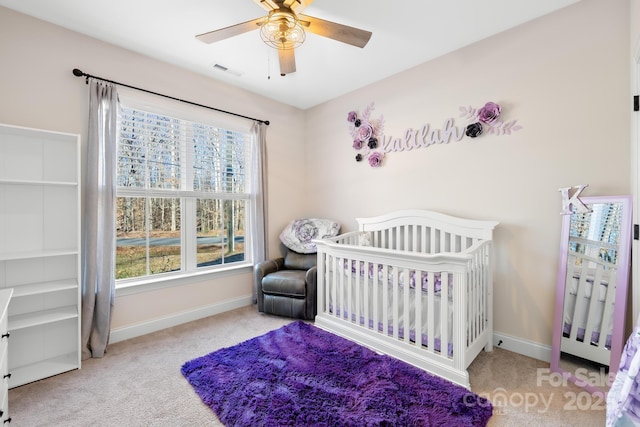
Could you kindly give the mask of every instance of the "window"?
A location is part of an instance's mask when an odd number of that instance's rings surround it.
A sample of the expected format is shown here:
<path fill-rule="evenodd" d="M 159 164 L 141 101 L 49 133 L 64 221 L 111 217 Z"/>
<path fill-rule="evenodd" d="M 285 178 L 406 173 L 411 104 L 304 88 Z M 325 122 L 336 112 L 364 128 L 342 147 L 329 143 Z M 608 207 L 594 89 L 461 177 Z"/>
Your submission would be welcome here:
<path fill-rule="evenodd" d="M 225 129 L 210 123 L 195 122 L 133 107 L 123 102 L 120 113 L 117 159 L 116 265 L 116 278 L 120 283 L 165 275 L 191 274 L 236 265 L 247 265 L 251 252 L 249 247 L 250 177 L 251 134 L 247 131 Z"/>

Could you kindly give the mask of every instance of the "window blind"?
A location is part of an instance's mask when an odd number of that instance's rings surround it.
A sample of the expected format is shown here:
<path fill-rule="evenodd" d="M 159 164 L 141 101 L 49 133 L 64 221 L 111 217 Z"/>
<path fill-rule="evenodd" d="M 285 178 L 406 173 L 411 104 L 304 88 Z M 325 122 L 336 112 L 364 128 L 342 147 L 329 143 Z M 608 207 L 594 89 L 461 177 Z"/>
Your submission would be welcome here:
<path fill-rule="evenodd" d="M 120 110 L 121 131 L 118 144 L 118 187 L 138 188 L 213 193 L 243 194 L 248 192 L 246 176 L 249 143 L 247 135 L 241 132 L 154 113 L 129 108 L 122 106 Z"/>

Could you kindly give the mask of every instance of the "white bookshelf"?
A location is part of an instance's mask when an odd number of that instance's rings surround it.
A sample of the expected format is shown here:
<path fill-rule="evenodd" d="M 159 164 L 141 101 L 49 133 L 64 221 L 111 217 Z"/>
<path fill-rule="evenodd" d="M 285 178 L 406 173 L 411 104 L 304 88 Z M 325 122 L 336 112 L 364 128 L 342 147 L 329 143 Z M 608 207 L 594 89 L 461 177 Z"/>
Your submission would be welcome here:
<path fill-rule="evenodd" d="M 8 385 L 10 377 L 8 367 L 8 343 L 10 335 L 8 331 L 8 307 L 12 294 L 13 289 L 0 289 L 0 423 L 3 425 L 11 422 L 8 405 Z"/>
<path fill-rule="evenodd" d="M 13 288 L 13 293 L 8 311 L 8 329 L 11 335 L 11 344 L 8 351 L 9 388 L 78 368 L 81 364 L 80 329 L 80 135 L 32 129 L 0 124 L 0 288 Z"/>

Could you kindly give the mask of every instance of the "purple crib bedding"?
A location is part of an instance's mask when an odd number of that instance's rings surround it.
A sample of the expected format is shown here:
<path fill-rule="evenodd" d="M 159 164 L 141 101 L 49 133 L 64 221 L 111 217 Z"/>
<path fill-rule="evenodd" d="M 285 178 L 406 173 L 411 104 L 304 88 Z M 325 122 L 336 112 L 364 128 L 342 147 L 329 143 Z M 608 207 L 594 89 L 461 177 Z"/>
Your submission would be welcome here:
<path fill-rule="evenodd" d="M 621 356 L 620 366 L 613 383 L 607 396 L 607 407 L 606 426 L 610 427 L 614 426 L 618 427 L 627 426 L 640 425 L 640 377 L 638 374 L 640 367 L 640 319 L 639 319 L 633 332 L 626 343 Z"/>
<path fill-rule="evenodd" d="M 344 268 L 346 273 L 350 272 L 354 274 L 358 273 L 361 277 L 365 277 L 365 262 L 352 260 L 344 260 Z M 374 279 L 374 271 L 377 270 L 378 280 L 382 281 L 385 280 L 384 275 L 384 265 L 369 263 L 368 268 L 367 275 L 369 279 Z M 434 273 L 434 287 L 435 293 L 440 293 L 442 289 L 441 280 L 441 273 Z M 416 283 L 416 270 L 409 270 L 409 287 L 415 289 Z M 425 293 L 428 289 L 428 276 L 423 273 L 421 283 L 421 288 Z M 387 281 L 391 282 L 394 274 L 393 267 L 389 266 L 387 268 Z M 404 285 L 405 278 L 404 269 L 400 269 L 398 272 L 400 285 Z M 450 272 L 448 275 L 449 293 L 451 295 L 453 280 L 453 276 Z"/>
<path fill-rule="evenodd" d="M 439 337 L 434 337 L 434 351 L 441 352 L 441 341 Z M 423 347 L 428 348 L 428 335 L 424 332 L 421 339 Z M 416 332 L 415 329 L 411 328 L 409 334 L 409 340 L 415 343 Z M 447 346 L 447 353 L 449 357 L 453 357 L 453 345 L 450 341 Z M 404 327 L 398 327 L 398 336 L 400 340 L 404 339 Z M 388 324 L 386 335 L 393 336 L 393 324 Z M 377 327 L 378 332 L 384 332 L 384 322 L 379 321 Z M 345 311 L 343 315 L 341 315 L 340 310 L 337 310 L 336 315 L 343 318 L 348 318 L 349 314 Z M 364 327 L 365 321 L 364 316 L 360 316 L 359 325 Z M 374 328 L 373 319 L 369 319 L 368 326 L 371 330 Z M 333 306 L 329 306 L 329 310 L 332 314 L 334 311 Z M 351 314 L 351 321 L 355 321 L 355 314 Z"/>
<path fill-rule="evenodd" d="M 600 341 L 600 331 L 593 331 L 591 335 L 591 340 L 590 342 L 594 345 L 598 345 Z M 569 337 L 571 332 L 572 324 L 565 322 L 563 328 L 563 337 Z M 579 327 L 577 331 L 577 337 L 576 335 L 577 340 L 583 342 L 585 335 L 585 328 Z M 612 337 L 611 334 L 607 334 L 606 338 L 605 347 L 609 350 L 611 347 L 611 341 Z"/>

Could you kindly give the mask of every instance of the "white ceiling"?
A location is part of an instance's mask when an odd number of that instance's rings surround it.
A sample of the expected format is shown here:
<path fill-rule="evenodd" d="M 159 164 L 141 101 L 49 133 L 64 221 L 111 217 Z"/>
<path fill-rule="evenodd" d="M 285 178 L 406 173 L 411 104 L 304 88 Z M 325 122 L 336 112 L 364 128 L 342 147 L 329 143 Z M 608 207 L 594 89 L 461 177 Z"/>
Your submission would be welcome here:
<path fill-rule="evenodd" d="M 266 12 L 251 0 L 83 0 L 0 0 L 0 5 L 157 59 L 168 62 L 224 82 L 302 109 L 306 109 L 351 91 L 574 3 L 580 0 L 409 0 L 392 2 L 388 0 L 316 0 L 304 10 L 304 14 L 371 31 L 373 35 L 367 46 L 362 49 L 308 33 L 305 43 L 295 51 L 297 72 L 283 77 L 279 75 L 277 51 L 263 43 L 257 30 L 209 45 L 196 39 L 195 35 L 265 16 Z M 215 63 L 226 67 L 233 73 L 214 70 Z M 82 69 L 86 73 L 102 76 L 99 70 Z"/>

